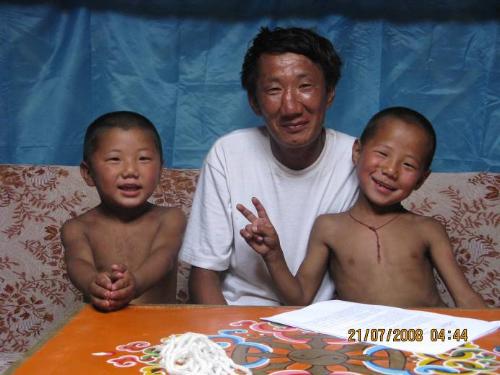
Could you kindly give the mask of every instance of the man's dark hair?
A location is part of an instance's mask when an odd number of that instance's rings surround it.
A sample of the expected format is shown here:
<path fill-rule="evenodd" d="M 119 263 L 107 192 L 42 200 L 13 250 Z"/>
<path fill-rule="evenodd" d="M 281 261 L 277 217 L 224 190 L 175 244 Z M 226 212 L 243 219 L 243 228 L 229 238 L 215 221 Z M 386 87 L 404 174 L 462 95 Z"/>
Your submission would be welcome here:
<path fill-rule="evenodd" d="M 392 117 L 402 120 L 403 122 L 416 125 L 423 129 L 428 134 L 431 143 L 429 152 L 426 158 L 426 169 L 430 169 L 429 168 L 433 159 L 436 147 L 436 133 L 430 121 L 420 113 L 410 108 L 399 106 L 394 107 L 389 107 L 378 112 L 371 118 L 360 136 L 361 146 L 374 137 L 384 119 Z"/>
<path fill-rule="evenodd" d="M 242 85 L 250 97 L 255 98 L 256 88 L 256 84 L 258 76 L 258 63 L 259 59 L 262 54 L 280 54 L 289 52 L 304 55 L 313 62 L 319 65 L 324 75 L 327 91 L 328 92 L 332 91 L 340 78 L 342 61 L 329 40 L 308 29 L 294 27 L 288 28 L 276 28 L 272 30 L 266 27 L 262 27 L 256 37 L 253 39 L 252 44 L 246 53 L 242 67 L 241 78 Z"/>
<path fill-rule="evenodd" d="M 127 130 L 134 128 L 138 128 L 147 131 L 151 132 L 156 148 L 159 153 L 161 162 L 163 163 L 163 156 L 161 140 L 159 135 L 155 127 L 151 121 L 144 116 L 138 113 L 129 111 L 117 111 L 104 114 L 93 121 L 87 128 L 84 139 L 83 154 L 83 159 L 86 163 L 90 163 L 90 159 L 92 155 L 97 147 L 99 136 L 104 132 L 111 129 L 116 128 Z"/>

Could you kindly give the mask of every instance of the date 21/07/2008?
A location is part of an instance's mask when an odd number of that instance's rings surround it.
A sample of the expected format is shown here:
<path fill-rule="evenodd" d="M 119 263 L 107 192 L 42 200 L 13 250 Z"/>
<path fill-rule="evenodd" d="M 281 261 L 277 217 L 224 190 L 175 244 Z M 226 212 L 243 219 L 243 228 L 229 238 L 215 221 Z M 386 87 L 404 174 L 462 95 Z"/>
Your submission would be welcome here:
<path fill-rule="evenodd" d="M 348 329 L 348 341 L 368 342 L 366 341 L 383 343 L 386 342 L 421 342 L 425 340 L 429 340 L 433 342 L 440 341 L 449 341 L 453 340 L 459 342 L 459 341 L 466 342 L 468 341 L 468 336 L 467 329 L 456 329 L 452 330 L 438 329 L 430 329 L 428 332 L 418 328 L 416 329 L 400 329 L 369 328 L 365 329 Z M 425 337 L 426 333 L 430 336 Z"/>

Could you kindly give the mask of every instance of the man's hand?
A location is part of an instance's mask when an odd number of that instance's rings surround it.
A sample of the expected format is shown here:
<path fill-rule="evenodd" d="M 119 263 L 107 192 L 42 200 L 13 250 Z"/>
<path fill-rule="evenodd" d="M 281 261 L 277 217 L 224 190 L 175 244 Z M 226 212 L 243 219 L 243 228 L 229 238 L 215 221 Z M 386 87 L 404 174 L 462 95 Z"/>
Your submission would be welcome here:
<path fill-rule="evenodd" d="M 257 212 L 257 216 L 243 205 L 238 203 L 236 207 L 250 223 L 240 230 L 240 234 L 250 246 L 266 260 L 269 258 L 277 255 L 282 256 L 279 238 L 275 229 L 271 222 L 263 205 L 257 198 L 253 197 L 252 202 Z"/>

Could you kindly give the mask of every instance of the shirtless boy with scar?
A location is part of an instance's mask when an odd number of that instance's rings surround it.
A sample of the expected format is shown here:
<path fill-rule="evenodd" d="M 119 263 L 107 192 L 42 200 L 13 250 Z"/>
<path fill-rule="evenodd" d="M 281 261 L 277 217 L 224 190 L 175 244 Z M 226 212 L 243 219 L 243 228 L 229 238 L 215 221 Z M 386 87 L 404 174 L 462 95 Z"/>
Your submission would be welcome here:
<path fill-rule="evenodd" d="M 401 202 L 422 185 L 429 174 L 436 143 L 434 131 L 429 121 L 419 113 L 404 107 L 390 107 L 372 117 L 360 138 L 353 145 L 352 157 L 360 184 L 360 193 L 354 206 L 348 212 L 321 215 L 316 220 L 310 236 L 307 255 L 294 278 L 290 272 L 283 256 L 278 236 L 264 208 L 258 199 L 254 198 L 253 203 L 257 211 L 257 216 L 242 205 L 237 206 L 241 213 L 251 222 L 240 232 L 250 246 L 262 256 L 284 302 L 293 305 L 305 305 L 310 303 L 327 269 L 335 284 L 338 299 L 362 303 L 404 307 L 425 307 L 444 306 L 436 287 L 433 271 L 435 267 L 459 308 L 483 308 L 485 304 L 479 295 L 473 291 L 456 262 L 445 228 L 433 218 L 413 214 L 402 207 Z"/>

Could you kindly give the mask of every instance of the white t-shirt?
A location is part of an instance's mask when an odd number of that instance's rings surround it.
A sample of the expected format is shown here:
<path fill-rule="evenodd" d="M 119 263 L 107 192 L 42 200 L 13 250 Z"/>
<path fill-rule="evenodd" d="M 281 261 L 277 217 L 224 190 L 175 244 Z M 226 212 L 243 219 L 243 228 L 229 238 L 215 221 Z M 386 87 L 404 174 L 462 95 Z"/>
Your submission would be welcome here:
<path fill-rule="evenodd" d="M 269 136 L 265 127 L 236 130 L 218 139 L 207 155 L 199 177 L 189 220 L 180 254 L 180 259 L 195 266 L 216 271 L 223 271 L 222 288 L 223 294 L 228 304 L 245 305 L 279 305 L 280 301 L 264 261 L 242 238 L 239 232 L 249 221 L 235 208 L 239 202 L 255 212 L 251 198 L 256 197 L 261 201 L 278 233 L 287 264 L 292 273 L 296 273 L 305 256 L 310 231 L 316 217 L 324 213 L 335 213 L 347 210 L 356 200 L 358 183 L 351 157 L 354 137 L 326 128 L 325 147 L 315 163 L 303 170 L 291 170 L 277 161 L 271 151 Z M 332 299 L 334 290 L 330 277 L 326 275 L 314 301 Z"/>

